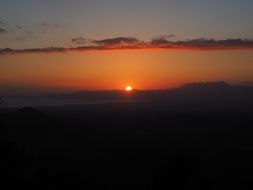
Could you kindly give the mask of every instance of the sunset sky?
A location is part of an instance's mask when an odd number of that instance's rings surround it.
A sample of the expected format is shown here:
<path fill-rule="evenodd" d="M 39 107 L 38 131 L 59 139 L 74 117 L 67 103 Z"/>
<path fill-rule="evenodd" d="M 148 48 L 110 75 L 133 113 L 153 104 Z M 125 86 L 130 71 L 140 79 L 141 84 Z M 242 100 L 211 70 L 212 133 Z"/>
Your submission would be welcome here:
<path fill-rule="evenodd" d="M 128 84 L 138 89 L 147 89 L 170 88 L 189 82 L 208 81 L 226 81 L 232 83 L 248 84 L 253 83 L 253 0 L 247 0 L 120 0 L 63 0 L 59 1 L 45 0 L 0 0 L 0 94 L 30 93 L 64 91 L 114 89 L 124 89 Z"/>

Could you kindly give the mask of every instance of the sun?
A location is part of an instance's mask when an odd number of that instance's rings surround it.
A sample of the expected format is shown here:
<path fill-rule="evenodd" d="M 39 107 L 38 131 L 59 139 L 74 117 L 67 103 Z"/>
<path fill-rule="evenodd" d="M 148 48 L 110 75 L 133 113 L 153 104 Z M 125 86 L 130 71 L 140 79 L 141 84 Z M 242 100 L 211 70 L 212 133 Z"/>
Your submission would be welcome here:
<path fill-rule="evenodd" d="M 132 86 L 129 86 L 129 85 L 125 87 L 125 91 L 129 92 L 133 90 Z"/>

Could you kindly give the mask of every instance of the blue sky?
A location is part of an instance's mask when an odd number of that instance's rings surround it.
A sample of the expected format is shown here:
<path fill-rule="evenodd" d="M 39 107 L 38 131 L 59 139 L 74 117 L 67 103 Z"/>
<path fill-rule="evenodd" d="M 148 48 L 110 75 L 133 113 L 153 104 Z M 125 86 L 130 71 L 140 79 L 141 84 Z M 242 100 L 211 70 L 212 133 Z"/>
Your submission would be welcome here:
<path fill-rule="evenodd" d="M 0 20 L 5 23 L 0 26 L 8 31 L 6 35 L 0 34 L 1 47 L 30 47 L 39 46 L 43 47 L 47 46 L 60 45 L 71 46 L 69 42 L 71 38 L 82 36 L 82 37 L 100 39 L 121 36 L 133 36 L 143 40 L 147 40 L 156 35 L 167 34 L 175 34 L 175 39 L 181 39 L 179 40 L 198 38 L 202 37 L 219 39 L 230 38 L 253 38 L 253 1 L 249 0 L 168 0 L 82 0 L 63 0 L 59 1 L 45 0 L 0 0 Z M 22 30 L 16 27 L 21 26 Z M 23 41 L 20 39 L 29 39 Z"/>

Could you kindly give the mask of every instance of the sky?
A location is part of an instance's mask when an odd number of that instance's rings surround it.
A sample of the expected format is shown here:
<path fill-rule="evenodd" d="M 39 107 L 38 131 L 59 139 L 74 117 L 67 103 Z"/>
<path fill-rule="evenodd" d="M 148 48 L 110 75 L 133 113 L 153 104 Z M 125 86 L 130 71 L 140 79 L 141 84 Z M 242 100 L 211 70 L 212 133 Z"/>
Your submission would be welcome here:
<path fill-rule="evenodd" d="M 171 88 L 188 82 L 224 80 L 231 83 L 253 83 L 253 1 L 249 0 L 124 0 L 53 0 L 0 0 L 0 94 L 13 93 L 29 93 L 43 91 L 66 91 L 104 89 L 120 89 L 127 85 L 131 85 L 135 88 L 142 89 Z"/>

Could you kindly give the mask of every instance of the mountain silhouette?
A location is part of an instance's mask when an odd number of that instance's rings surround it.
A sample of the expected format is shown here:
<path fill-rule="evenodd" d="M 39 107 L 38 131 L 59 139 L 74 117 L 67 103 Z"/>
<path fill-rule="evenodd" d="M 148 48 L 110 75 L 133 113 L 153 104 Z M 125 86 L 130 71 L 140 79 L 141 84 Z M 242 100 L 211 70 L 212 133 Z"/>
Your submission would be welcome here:
<path fill-rule="evenodd" d="M 221 88 L 227 88 L 233 86 L 228 83 L 224 81 L 219 81 L 217 82 L 201 82 L 191 83 L 187 83 L 181 86 L 181 88 L 218 88 L 216 89 Z"/>

